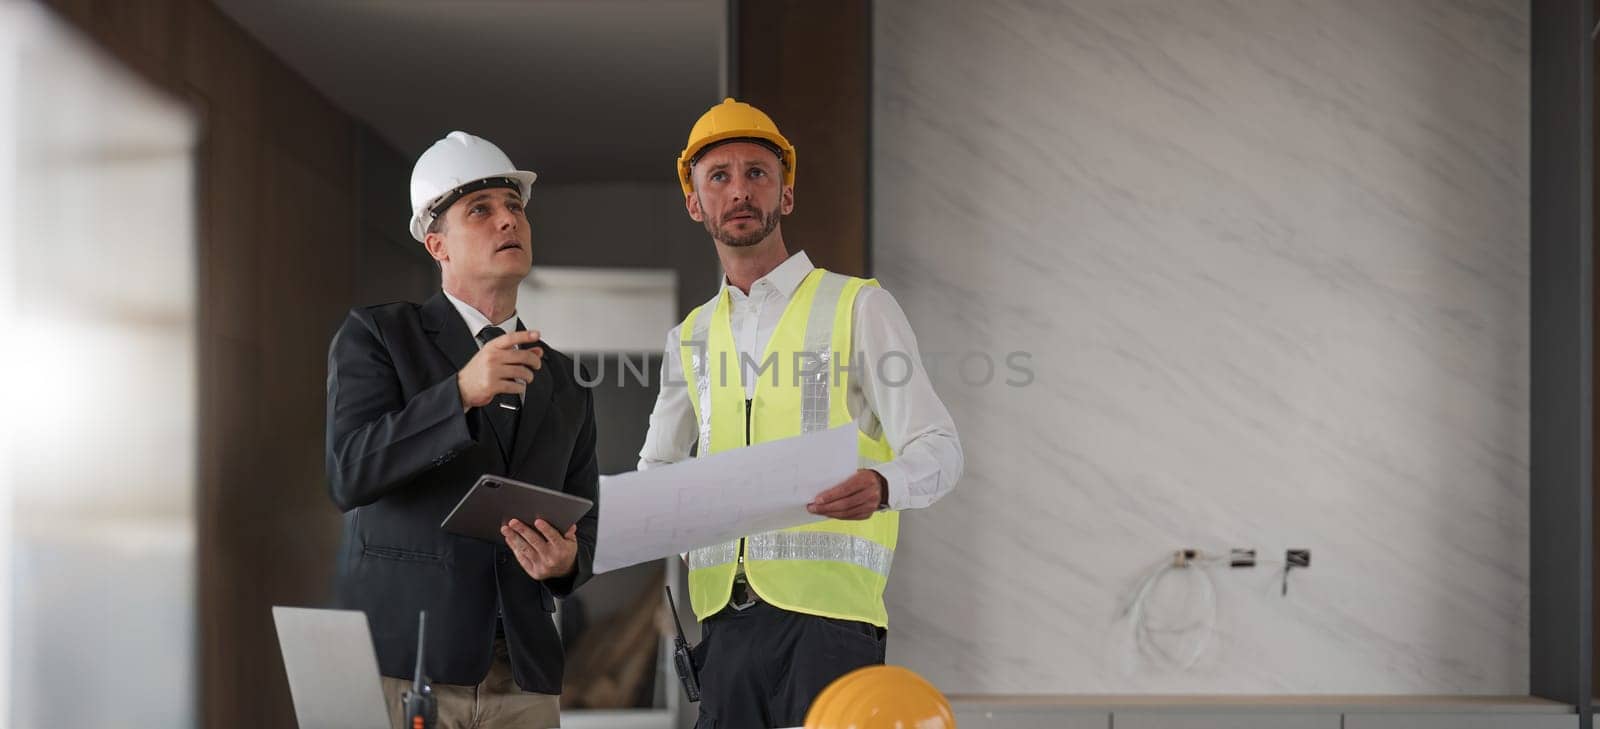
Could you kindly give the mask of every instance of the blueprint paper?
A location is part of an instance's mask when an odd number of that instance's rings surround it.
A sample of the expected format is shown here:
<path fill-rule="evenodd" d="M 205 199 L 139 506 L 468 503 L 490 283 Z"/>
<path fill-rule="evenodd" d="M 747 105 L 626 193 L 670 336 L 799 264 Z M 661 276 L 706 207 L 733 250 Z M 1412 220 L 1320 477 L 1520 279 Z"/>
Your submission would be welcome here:
<path fill-rule="evenodd" d="M 804 508 L 816 495 L 852 476 L 857 469 L 857 427 L 852 423 L 831 430 L 750 446 L 660 467 L 600 478 L 597 551 L 593 567 L 596 574 L 755 534 L 824 520 Z"/>

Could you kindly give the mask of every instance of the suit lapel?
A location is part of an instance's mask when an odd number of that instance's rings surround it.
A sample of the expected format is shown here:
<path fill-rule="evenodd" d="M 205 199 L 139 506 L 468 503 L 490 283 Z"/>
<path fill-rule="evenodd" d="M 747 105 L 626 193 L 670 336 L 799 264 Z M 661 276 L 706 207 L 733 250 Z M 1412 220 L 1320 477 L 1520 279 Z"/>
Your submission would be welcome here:
<path fill-rule="evenodd" d="M 539 370 L 527 388 L 516 432 L 516 441 L 508 459 L 513 473 L 517 473 L 532 451 L 532 445 L 540 425 L 553 404 L 555 368 L 551 359 L 545 359 L 543 368 Z M 549 347 L 541 340 L 534 344 L 548 353 Z M 524 328 L 519 316 L 517 329 L 521 332 Z"/>
<path fill-rule="evenodd" d="M 421 316 L 424 329 L 429 333 L 437 347 L 443 352 L 458 372 L 476 355 L 478 350 L 473 334 L 467 330 L 466 323 L 441 291 L 429 299 L 422 307 Z"/>
<path fill-rule="evenodd" d="M 511 460 L 514 473 L 520 468 L 533 450 L 532 446 L 541 424 L 554 404 L 554 390 L 550 369 L 548 365 L 536 375 L 533 382 L 528 387 L 517 430 L 516 444 L 512 452 Z"/>
<path fill-rule="evenodd" d="M 430 335 L 436 345 L 459 373 L 479 351 L 473 333 L 469 332 L 460 314 L 441 291 L 432 297 L 422 306 L 421 317 L 424 328 Z M 509 438 L 502 436 L 494 426 L 493 419 L 479 415 L 480 422 L 491 431 L 504 461 L 509 464 L 511 451 Z"/>

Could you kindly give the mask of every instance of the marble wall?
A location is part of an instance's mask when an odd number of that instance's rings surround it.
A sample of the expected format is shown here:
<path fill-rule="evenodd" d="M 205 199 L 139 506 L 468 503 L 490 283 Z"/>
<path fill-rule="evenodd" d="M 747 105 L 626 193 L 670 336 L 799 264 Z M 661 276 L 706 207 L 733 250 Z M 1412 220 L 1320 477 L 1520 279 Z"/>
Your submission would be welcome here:
<path fill-rule="evenodd" d="M 1528 683 L 1529 27 L 1527 3 L 1517 0 L 1110 0 L 1056 1 L 880 0 L 875 4 L 873 271 L 904 306 L 928 352 L 956 354 L 938 359 L 934 375 L 963 435 L 968 470 L 957 490 L 933 508 L 906 515 L 890 589 L 891 657 L 956 693 L 1526 693 Z M 1216 636 L 1195 666 L 1180 671 L 1134 651 L 1123 606 L 1150 568 L 1181 547 L 1217 550 L 1248 546 L 1281 563 L 1285 547 L 1312 549 L 1312 567 L 1294 573 L 1281 596 L 1281 565 L 1209 570 L 1216 592 Z M 1170 625 L 1208 614 L 1199 571 L 1162 581 L 1152 599 L 1152 618 Z M 1195 634 L 1174 633 L 1160 644 L 1178 653 Z"/>

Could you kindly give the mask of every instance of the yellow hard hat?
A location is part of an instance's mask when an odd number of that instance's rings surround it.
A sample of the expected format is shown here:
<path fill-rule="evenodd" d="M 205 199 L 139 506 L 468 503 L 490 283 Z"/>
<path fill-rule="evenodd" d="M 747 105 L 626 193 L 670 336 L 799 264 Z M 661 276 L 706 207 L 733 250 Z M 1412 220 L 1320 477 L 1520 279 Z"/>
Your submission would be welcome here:
<path fill-rule="evenodd" d="M 785 167 L 783 185 L 794 186 L 796 155 L 795 147 L 782 135 L 770 117 L 755 107 L 729 97 L 703 114 L 691 129 L 686 146 L 678 157 L 677 168 L 681 186 L 686 195 L 693 191 L 691 179 L 693 164 L 704 149 L 716 143 L 734 139 L 747 139 L 762 140 L 774 147 Z"/>
<path fill-rule="evenodd" d="M 856 670 L 834 681 L 817 696 L 806 715 L 804 729 L 955 729 L 956 723 L 949 702 L 935 687 L 913 671 L 899 666 L 875 665 Z"/>

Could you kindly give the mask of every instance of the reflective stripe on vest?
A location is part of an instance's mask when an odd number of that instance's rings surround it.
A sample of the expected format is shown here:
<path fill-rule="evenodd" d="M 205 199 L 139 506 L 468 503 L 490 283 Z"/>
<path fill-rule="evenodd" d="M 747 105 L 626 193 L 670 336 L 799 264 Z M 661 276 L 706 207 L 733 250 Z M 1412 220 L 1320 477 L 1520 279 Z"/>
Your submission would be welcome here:
<path fill-rule="evenodd" d="M 689 553 L 691 603 L 702 621 L 727 604 L 740 554 L 744 555 L 747 578 L 761 598 L 788 610 L 888 625 L 882 599 L 898 532 L 898 513 L 881 512 L 864 521 L 829 520 L 697 549 Z M 854 299 L 863 286 L 877 283 L 816 270 L 809 274 L 795 292 L 753 374 L 757 379 L 749 417 L 748 443 L 765 442 L 850 424 L 847 402 L 848 377 L 866 372 L 865 366 L 851 370 Z M 729 295 L 724 289 L 716 299 L 692 311 L 681 327 L 682 360 L 700 436 L 698 453 L 705 455 L 746 445 L 744 379 L 747 371 L 732 342 Z M 888 460 L 894 456 L 885 439 L 858 437 L 858 452 L 863 466 Z"/>
<path fill-rule="evenodd" d="M 849 535 L 823 532 L 799 532 L 777 531 L 749 536 L 746 541 L 746 551 L 749 559 L 772 560 L 827 560 L 844 562 L 860 566 L 887 577 L 893 560 L 893 550 L 869 540 Z M 715 566 L 737 562 L 739 541 L 725 543 L 692 550 L 689 555 L 691 569 Z"/>

